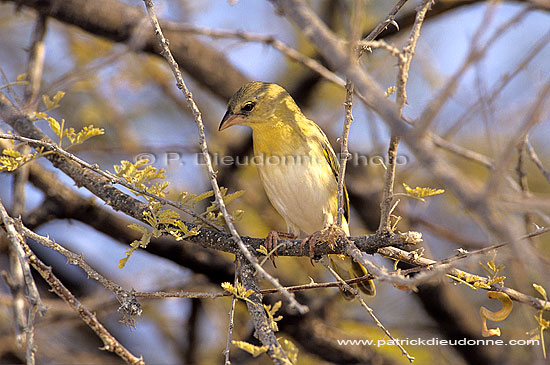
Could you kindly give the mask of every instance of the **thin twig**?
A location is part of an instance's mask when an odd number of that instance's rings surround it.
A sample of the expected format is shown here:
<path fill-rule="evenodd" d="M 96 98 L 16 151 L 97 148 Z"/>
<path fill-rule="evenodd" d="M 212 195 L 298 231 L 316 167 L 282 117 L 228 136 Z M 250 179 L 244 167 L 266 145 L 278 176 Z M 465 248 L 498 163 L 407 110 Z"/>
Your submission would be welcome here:
<path fill-rule="evenodd" d="M 425 269 L 430 270 L 441 265 L 447 265 L 463 259 L 478 255 L 485 254 L 510 244 L 510 242 L 501 242 L 501 243 L 490 245 L 483 248 L 472 251 L 461 251 L 456 255 L 452 257 L 436 261 L 435 263 L 428 266 L 410 268 L 410 269 L 399 271 L 403 275 L 407 275 L 411 273 L 418 272 Z M 523 236 L 518 238 L 518 241 L 528 239 L 550 232 L 550 227 L 546 227 L 542 228 L 539 228 Z"/>
<path fill-rule="evenodd" d="M 541 172 L 549 183 L 550 183 L 550 171 L 544 167 L 544 166 L 541 161 L 536 152 L 528 140 L 528 138 L 526 138 L 525 143 L 525 148 L 527 153 L 529 157 Z"/>
<path fill-rule="evenodd" d="M 378 231 L 380 233 L 387 233 L 391 232 L 390 221 L 391 212 L 392 208 L 394 183 L 395 181 L 396 160 L 397 150 L 400 139 L 398 136 L 391 136 L 388 151 L 388 163 L 386 167 L 384 187 L 382 200 L 380 204 L 381 212 L 380 221 Z"/>
<path fill-rule="evenodd" d="M 368 306 L 359 293 L 356 289 L 348 285 L 338 273 L 331 266 L 327 261 L 328 260 L 323 259 L 322 262 L 325 267 L 337 280 L 340 285 L 348 291 L 352 293 L 371 317 L 375 322 L 378 327 L 386 334 L 401 351 L 404 356 L 408 359 L 410 363 L 414 362 L 415 358 L 410 355 L 405 349 L 391 334 L 385 327 L 378 319 L 374 313 L 374 311 Z"/>
<path fill-rule="evenodd" d="M 233 223 L 232 218 L 226 207 L 216 179 L 216 173 L 213 168 L 211 158 L 208 149 L 201 113 L 196 104 L 191 93 L 186 86 L 180 70 L 169 49 L 168 42 L 164 37 L 157 18 L 153 8 L 154 5 L 152 0 L 144 0 L 145 5 L 156 35 L 159 42 L 162 48 L 162 54 L 168 62 L 173 72 L 177 82 L 177 87 L 183 92 L 189 108 L 192 112 L 199 134 L 199 142 L 208 172 L 208 176 L 213 189 L 217 204 L 225 219 L 228 227 L 234 239 L 244 256 L 249 260 L 256 270 L 261 276 L 271 282 L 274 286 L 280 290 L 283 295 L 289 302 L 299 313 L 304 314 L 308 311 L 307 307 L 297 302 L 293 295 L 284 289 L 276 278 L 267 273 L 258 263 L 256 257 L 251 254 L 239 235 Z"/>
<path fill-rule="evenodd" d="M 516 173 L 522 196 L 527 198 L 531 196 L 528 185 L 528 178 L 527 173 L 524 168 L 524 157 L 526 148 L 525 145 L 528 139 L 528 134 L 525 135 L 521 142 L 516 146 L 517 154 Z M 523 218 L 525 227 L 525 231 L 529 231 L 529 229 L 533 222 L 532 216 L 530 212 L 523 212 Z"/>
<path fill-rule="evenodd" d="M 260 42 L 273 47 L 289 58 L 309 68 L 328 80 L 340 86 L 345 86 L 345 81 L 316 60 L 306 56 L 300 52 L 272 36 L 255 34 L 239 30 L 236 31 L 232 30 L 210 29 L 182 23 L 166 22 L 167 29 L 209 36 L 213 38 L 237 38 L 249 42 Z"/>
<path fill-rule="evenodd" d="M 496 284 L 488 284 L 489 279 L 472 274 L 456 268 L 452 268 L 447 272 L 455 278 L 460 278 L 462 281 L 457 282 L 477 283 L 486 284 L 478 287 L 487 290 L 500 291 L 508 295 L 511 299 L 528 305 L 538 310 L 550 311 L 550 301 L 545 301 L 522 293 L 516 290 Z M 416 254 L 398 249 L 394 247 L 388 247 L 379 249 L 378 253 L 386 257 L 414 265 L 423 267 L 427 266 L 434 265 L 437 261 L 422 257 Z"/>
<path fill-rule="evenodd" d="M 392 56 L 396 57 L 400 57 L 401 51 L 397 47 L 382 40 L 377 40 L 375 41 L 360 41 L 358 44 L 358 48 L 360 52 L 370 51 L 373 49 L 382 49 L 388 51 Z"/>
<path fill-rule="evenodd" d="M 397 4 L 393 8 L 383 21 L 378 24 L 363 40 L 363 41 L 367 42 L 374 41 L 376 37 L 382 33 L 388 26 L 388 25 L 393 24 L 399 31 L 399 27 L 395 20 L 395 16 L 399 11 L 405 4 L 408 0 L 399 0 Z"/>
<path fill-rule="evenodd" d="M 11 87 L 16 86 L 23 85 L 27 85 L 28 83 L 28 81 L 23 80 L 21 81 L 8 82 L 4 84 L 1 84 L 0 86 L 0 90 L 4 89 L 5 88 L 9 90 Z"/>
<path fill-rule="evenodd" d="M 16 228 L 13 219 L 8 214 L 0 198 L 0 217 L 2 221 L 10 243 L 13 247 L 13 249 L 16 253 L 23 272 L 27 293 L 27 297 L 30 304 L 41 314 L 45 313 L 46 307 L 43 305 L 30 269 L 27 255 L 26 254 L 22 247 L 24 239 L 19 233 Z"/>
<path fill-rule="evenodd" d="M 427 13 L 435 0 L 424 0 L 422 4 L 416 13 L 415 21 L 411 30 L 406 46 L 404 46 L 401 52 L 401 56 L 398 58 L 399 62 L 399 70 L 397 78 L 397 88 L 396 93 L 400 114 L 402 114 L 403 109 L 407 102 L 407 97 L 406 88 L 408 80 L 411 62 L 415 53 L 417 42 L 420 36 L 420 31 Z"/>
<path fill-rule="evenodd" d="M 494 160 L 480 153 L 468 149 L 448 141 L 449 140 L 444 139 L 436 134 L 427 132 L 427 135 L 437 147 L 444 149 L 468 160 L 481 164 L 490 170 L 494 170 Z M 521 188 L 517 182 L 506 172 L 504 175 L 505 180 L 514 191 L 520 192 Z M 550 218 L 543 211 L 539 210 L 534 212 L 541 217 L 547 222 L 550 222 Z M 527 151 L 529 152 L 530 143 L 527 143 Z"/>
<path fill-rule="evenodd" d="M 130 364 L 144 365 L 145 363 L 141 357 L 137 358 L 121 344 L 118 341 L 98 320 L 96 316 L 82 305 L 80 302 L 63 284 L 53 273 L 51 267 L 49 267 L 36 257 L 25 242 L 20 242 L 31 264 L 50 286 L 53 292 L 66 302 L 76 312 L 77 312 L 86 325 L 88 325 L 98 336 L 102 341 L 104 345 L 102 349 L 112 352 L 119 356 L 123 360 Z"/>
<path fill-rule="evenodd" d="M 225 365 L 231 365 L 230 358 L 230 349 L 232 341 L 232 335 L 234 326 L 234 322 L 235 306 L 237 299 L 236 295 L 232 295 L 231 305 L 229 313 L 229 317 L 228 330 L 226 346 L 223 352 L 225 360 Z M 238 277 L 238 262 L 239 261 L 235 260 L 235 268 L 234 287 L 237 287 Z"/>
<path fill-rule="evenodd" d="M 231 296 L 232 294 L 224 291 L 220 292 L 200 292 L 178 291 L 174 292 L 158 291 L 152 292 L 133 292 L 136 297 L 148 299 L 155 299 L 178 298 L 184 298 L 188 299 L 192 298 L 203 299 L 214 299 L 227 296 Z"/>
<path fill-rule="evenodd" d="M 130 291 L 125 290 L 119 285 L 103 276 L 90 266 L 84 259 L 82 254 L 79 255 L 67 249 L 48 237 L 45 237 L 38 234 L 24 226 L 21 221 L 17 220 L 15 224 L 18 230 L 24 237 L 29 238 L 44 246 L 49 248 L 65 256 L 70 264 L 78 266 L 86 273 L 88 277 L 97 281 L 110 291 L 117 295 L 128 294 Z"/>
<path fill-rule="evenodd" d="M 193 25 L 174 22 L 165 22 L 167 26 L 166 28 L 172 30 L 176 30 L 193 34 L 205 35 L 214 38 L 235 38 L 250 42 L 259 42 L 274 48 L 290 59 L 299 63 L 317 73 L 326 79 L 340 86 L 345 87 L 346 83 L 343 79 L 314 59 L 307 56 L 283 42 L 270 35 L 265 35 L 255 34 L 240 30 L 233 30 L 215 29 L 200 27 Z M 369 36 L 363 40 L 359 42 L 359 53 L 374 48 L 378 48 L 386 50 L 396 57 L 400 51 L 394 46 L 382 40 L 368 40 Z"/>
<path fill-rule="evenodd" d="M 385 327 L 378 319 L 374 313 L 374 312 L 361 296 L 359 296 L 358 299 L 360 303 L 367 311 L 376 324 L 392 341 L 401 351 L 404 356 L 408 359 L 410 363 L 414 362 L 415 358 L 411 356 L 401 344 L 400 342 L 395 340 L 395 339 L 391 334 Z"/>
<path fill-rule="evenodd" d="M 526 55 L 511 72 L 504 75 L 494 85 L 489 88 L 493 92 L 487 97 L 486 102 L 491 105 L 497 98 L 505 87 L 523 70 L 524 70 L 540 51 L 550 43 L 550 33 L 543 35 Z M 477 100 L 474 104 L 464 109 L 464 113 L 443 133 L 441 134 L 445 139 L 449 139 L 457 133 L 460 128 L 464 126 L 466 121 L 474 115 L 482 104 L 482 100 Z"/>
<path fill-rule="evenodd" d="M 359 295 L 359 294 L 358 290 L 349 285 L 337 272 L 328 261 L 327 257 L 323 257 L 321 261 L 323 265 L 331 274 L 337 281 L 341 289 L 345 290 L 353 294 L 356 299 Z"/>
<path fill-rule="evenodd" d="M 342 283 L 334 282 L 326 282 L 324 283 L 312 283 L 300 285 L 285 287 L 288 291 L 299 291 L 315 289 L 326 288 L 340 287 Z M 349 279 L 344 282 L 349 285 L 353 284 L 368 281 L 376 278 L 371 275 L 367 275 L 357 278 Z M 264 289 L 260 291 L 263 294 L 273 294 L 277 293 L 277 289 Z"/>
<path fill-rule="evenodd" d="M 24 109 L 28 111 L 36 111 L 39 93 L 41 85 L 45 54 L 44 39 L 46 32 L 47 18 L 48 17 L 38 12 L 35 26 L 33 32 L 30 50 L 29 51 L 29 59 L 27 65 L 27 76 L 28 84 L 25 85 L 24 94 Z"/>
<path fill-rule="evenodd" d="M 397 272 L 389 272 L 385 267 L 381 267 L 366 259 L 363 254 L 352 241 L 348 241 L 346 245 L 346 255 L 350 256 L 357 262 L 366 268 L 368 272 L 374 276 L 377 280 L 389 282 L 404 287 L 415 288 L 420 284 L 429 280 L 437 276 L 444 271 L 444 268 L 430 272 L 425 272 L 422 276 L 418 276 L 413 278 L 406 277 Z M 379 254 L 381 249 L 377 250 Z"/>
<path fill-rule="evenodd" d="M 136 299 L 135 291 L 129 291 L 124 289 L 119 285 L 103 276 L 90 266 L 84 259 L 82 254 L 78 255 L 60 245 L 51 239 L 37 234 L 23 225 L 20 220 L 16 220 L 15 224 L 17 229 L 25 238 L 29 238 L 65 256 L 70 264 L 78 266 L 85 271 L 88 277 L 96 280 L 115 295 L 120 305 L 119 309 L 123 314 L 124 317 L 122 321 L 132 326 L 134 322 L 133 316 L 140 316 L 142 312 L 141 305 Z"/>
<path fill-rule="evenodd" d="M 349 202 L 344 202 L 345 176 L 347 162 L 350 157 L 350 154 L 348 148 L 348 142 L 350 127 L 353 120 L 352 107 L 353 109 L 353 94 L 354 90 L 353 83 L 348 79 L 346 79 L 346 96 L 344 104 L 345 114 L 344 124 L 341 138 L 340 139 L 340 164 L 337 183 L 337 218 L 336 220 L 337 226 L 342 227 L 343 217 L 345 212 L 344 203 L 349 204 Z M 349 62 L 355 62 L 355 56 L 354 51 L 356 47 L 356 37 L 358 37 L 360 21 L 361 20 L 360 16 L 364 3 L 358 0 L 354 3 L 353 12 L 353 19 L 350 32 L 349 51 Z"/>
<path fill-rule="evenodd" d="M 485 185 L 486 196 L 495 196 L 499 191 L 500 182 L 505 172 L 506 167 L 513 157 L 515 151 L 514 147 L 518 145 L 533 126 L 539 122 L 542 116 L 543 107 L 548 100 L 548 95 L 550 95 L 550 81 L 549 81 L 539 89 L 537 95 L 539 95 L 538 99 L 533 104 L 529 112 L 518 128 L 514 135 L 503 149 L 501 154 L 494 164 L 494 168 Z"/>
<path fill-rule="evenodd" d="M 396 101 L 399 108 L 399 114 L 402 115 L 404 107 L 407 101 L 407 97 L 406 88 L 408 80 L 410 67 L 416 47 L 417 41 L 420 35 L 420 31 L 426 15 L 434 0 L 425 0 L 417 12 L 414 24 L 411 30 L 407 44 L 402 50 L 398 58 L 399 70 L 397 77 Z M 382 200 L 380 204 L 381 210 L 381 216 L 378 231 L 381 233 L 391 232 L 390 221 L 391 213 L 393 206 L 393 192 L 395 180 L 397 151 L 400 140 L 400 136 L 392 134 L 388 149 L 388 162 L 385 175 L 385 179 Z"/>
<path fill-rule="evenodd" d="M 455 144 L 445 139 L 434 133 L 430 133 L 429 136 L 433 142 L 435 146 L 446 150 L 466 159 L 479 163 L 490 169 L 494 167 L 493 165 L 494 161 L 490 158 L 482 154 L 468 149 L 457 144 Z"/>
<path fill-rule="evenodd" d="M 448 100 L 458 85 L 459 81 L 472 64 L 478 62 L 486 54 L 490 47 L 497 43 L 496 40 L 505 34 L 514 25 L 528 14 L 530 11 L 529 7 L 523 9 L 511 19 L 507 21 L 494 32 L 490 39 L 486 42 L 484 46 L 479 47 L 477 42 L 481 36 L 482 32 L 486 30 L 487 26 L 491 19 L 495 8 L 495 4 L 489 4 L 487 11 L 472 39 L 472 43 L 468 54 L 459 68 L 441 89 L 437 96 L 429 103 L 417 120 L 417 133 L 420 135 L 425 133 L 439 112 Z"/>
<path fill-rule="evenodd" d="M 44 37 L 45 39 L 47 16 L 37 13 L 37 17 L 31 38 L 31 45 L 29 49 L 28 60 L 26 70 L 28 83 L 24 87 L 24 110 L 28 112 L 35 110 L 34 105 L 35 100 L 37 100 L 41 84 L 44 64 L 45 54 Z M 34 344 L 34 322 L 36 311 L 36 307 L 29 307 L 26 315 L 26 319 L 17 318 L 19 316 L 23 316 L 23 298 L 18 297 L 24 294 L 16 292 L 14 296 L 14 308 L 16 316 L 16 331 L 19 331 L 19 326 L 22 322 L 26 324 L 25 332 L 26 338 L 26 360 L 27 364 L 34 365 L 36 348 Z M 13 216 L 18 217 L 24 213 L 26 200 L 25 189 L 29 176 L 29 166 L 23 166 L 14 172 L 13 187 L 13 201 L 12 212 Z M 20 288 L 23 288 L 22 282 L 22 269 L 17 259 L 10 260 L 12 276 L 13 280 L 18 282 Z M 30 149 L 28 146 L 24 146 L 21 151 L 24 154 L 28 153 Z M 14 246 L 10 245 L 10 251 Z M 16 255 L 14 251 L 9 253 Z M 19 298 L 22 303 L 18 303 Z"/>
<path fill-rule="evenodd" d="M 348 140 L 350 128 L 353 118 L 352 112 L 353 94 L 353 83 L 348 80 L 346 84 L 345 116 L 344 125 L 340 143 L 341 143 L 341 148 L 340 165 L 337 186 L 337 224 L 340 228 L 342 226 L 344 210 L 343 206 L 344 202 L 344 196 L 343 192 L 345 183 L 344 182 L 347 162 L 350 156 L 348 148 Z"/>
<path fill-rule="evenodd" d="M 134 292 L 135 297 L 151 299 L 178 298 L 189 298 L 212 299 L 223 297 L 232 296 L 233 294 L 225 291 L 213 292 L 192 292 L 180 291 L 174 292 L 156 291 L 154 292 Z M 342 285 L 337 282 L 324 282 L 322 283 L 312 283 L 285 287 L 286 290 L 291 291 L 298 291 L 340 287 Z M 351 279 L 344 281 L 349 285 L 374 279 L 374 276 L 370 275 L 366 275 L 361 277 Z M 280 292 L 276 289 L 261 289 L 260 292 L 262 295 L 269 294 L 276 294 Z"/>

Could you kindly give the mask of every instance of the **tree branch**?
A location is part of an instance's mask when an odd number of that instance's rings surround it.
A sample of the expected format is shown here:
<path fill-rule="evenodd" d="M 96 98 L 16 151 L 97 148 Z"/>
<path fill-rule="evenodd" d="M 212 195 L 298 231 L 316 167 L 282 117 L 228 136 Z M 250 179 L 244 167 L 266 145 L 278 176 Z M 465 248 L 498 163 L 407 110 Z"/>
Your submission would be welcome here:
<path fill-rule="evenodd" d="M 82 0 L 8 0 L 16 4 L 34 8 L 42 14 L 78 27 L 93 34 L 110 39 L 116 42 L 129 42 L 136 27 L 140 26 L 145 14 L 139 8 L 114 0 L 98 0 L 94 1 Z M 188 35 L 177 31 L 167 31 L 166 36 L 169 40 L 176 60 L 189 75 L 206 87 L 214 94 L 224 100 L 228 100 L 234 92 L 249 80 L 244 74 L 231 65 L 224 54 Z M 158 55 L 161 49 L 153 35 L 149 32 L 141 49 L 136 50 Z"/>
<path fill-rule="evenodd" d="M 511 299 L 531 306 L 538 310 L 550 311 L 550 302 L 526 295 L 516 290 L 496 284 L 490 284 L 488 288 L 481 287 L 486 290 L 500 291 L 508 295 Z M 378 250 L 381 255 L 417 266 L 430 266 L 436 264 L 436 261 L 426 258 L 401 250 L 397 248 L 390 247 L 388 248 L 382 248 Z M 453 276 L 461 279 L 467 282 L 478 282 L 487 284 L 490 281 L 486 278 L 471 274 L 456 268 L 452 268 L 447 271 L 448 273 Z"/>
<path fill-rule="evenodd" d="M 246 290 L 252 290 L 252 294 L 247 298 L 251 301 L 246 301 L 247 308 L 255 328 L 255 336 L 261 341 L 263 345 L 268 347 L 268 353 L 272 360 L 276 364 L 281 364 L 290 363 L 290 361 L 279 343 L 269 322 L 262 301 L 262 295 L 259 289 L 258 282 L 255 276 L 255 267 L 245 258 L 239 253 L 240 258 L 239 260 L 240 266 L 238 275 L 243 285 Z"/>
<path fill-rule="evenodd" d="M 51 287 L 53 292 L 66 302 L 72 309 L 78 313 L 81 318 L 97 335 L 102 341 L 104 345 L 103 349 L 114 353 L 125 361 L 130 364 L 145 365 L 145 363 L 141 357 L 137 358 L 122 345 L 118 341 L 115 337 L 111 335 L 105 327 L 98 321 L 96 316 L 83 306 L 80 302 L 61 282 L 53 273 L 51 267 L 46 266 L 43 262 L 39 260 L 25 243 L 21 242 L 29 261 L 32 265 Z"/>

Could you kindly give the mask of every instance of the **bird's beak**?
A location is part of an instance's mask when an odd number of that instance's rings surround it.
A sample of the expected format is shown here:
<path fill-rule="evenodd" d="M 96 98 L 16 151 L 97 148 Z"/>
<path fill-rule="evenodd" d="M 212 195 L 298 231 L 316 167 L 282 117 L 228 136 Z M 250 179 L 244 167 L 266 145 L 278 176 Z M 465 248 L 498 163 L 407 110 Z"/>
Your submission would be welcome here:
<path fill-rule="evenodd" d="M 244 116 L 236 114 L 234 114 L 229 110 L 227 110 L 219 126 L 219 131 L 221 131 L 231 126 L 243 123 L 245 120 L 244 121 Z"/>

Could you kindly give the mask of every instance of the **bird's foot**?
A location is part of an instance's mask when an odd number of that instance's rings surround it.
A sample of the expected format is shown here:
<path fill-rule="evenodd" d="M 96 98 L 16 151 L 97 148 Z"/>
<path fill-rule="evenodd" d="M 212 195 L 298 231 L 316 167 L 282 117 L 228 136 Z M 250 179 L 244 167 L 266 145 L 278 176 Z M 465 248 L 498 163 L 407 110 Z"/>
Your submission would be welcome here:
<path fill-rule="evenodd" d="M 270 259 L 272 260 L 274 266 L 276 267 L 274 257 L 277 256 L 276 250 L 277 248 L 279 238 L 291 239 L 295 239 L 298 237 L 291 233 L 287 233 L 274 231 L 270 231 L 266 237 L 264 244 Z"/>
<path fill-rule="evenodd" d="M 314 233 L 307 237 L 302 240 L 300 246 L 301 252 L 306 243 L 309 244 L 309 253 L 310 261 L 313 266 L 314 250 L 315 246 L 320 243 L 327 242 L 330 248 L 333 249 L 338 245 L 337 240 L 341 237 L 347 237 L 347 235 L 343 229 L 335 224 L 331 224 L 323 229 Z"/>

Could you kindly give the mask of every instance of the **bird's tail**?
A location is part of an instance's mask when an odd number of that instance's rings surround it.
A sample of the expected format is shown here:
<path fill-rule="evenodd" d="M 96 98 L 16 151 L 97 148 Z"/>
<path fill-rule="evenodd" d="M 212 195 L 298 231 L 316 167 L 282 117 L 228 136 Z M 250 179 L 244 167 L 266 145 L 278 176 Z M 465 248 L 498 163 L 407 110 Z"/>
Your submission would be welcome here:
<path fill-rule="evenodd" d="M 368 275 L 368 270 L 348 256 L 340 255 L 329 255 L 331 265 L 336 272 L 345 280 L 363 277 L 363 276 Z M 376 293 L 376 288 L 374 283 L 371 279 L 366 281 L 362 281 L 351 285 L 353 287 L 358 289 L 362 292 L 369 296 L 374 296 Z M 354 295 L 349 290 L 341 289 L 341 293 L 345 299 L 350 300 L 354 299 Z"/>

